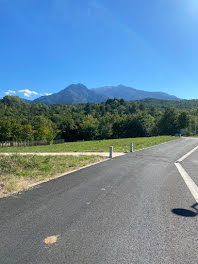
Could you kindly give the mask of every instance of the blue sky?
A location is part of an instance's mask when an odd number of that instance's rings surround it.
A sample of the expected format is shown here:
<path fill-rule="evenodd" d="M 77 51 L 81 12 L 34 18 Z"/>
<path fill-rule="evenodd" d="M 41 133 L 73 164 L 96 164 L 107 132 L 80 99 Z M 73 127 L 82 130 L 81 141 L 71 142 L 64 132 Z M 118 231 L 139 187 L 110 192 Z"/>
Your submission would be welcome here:
<path fill-rule="evenodd" d="M 49 94 L 61 90 L 72 83 L 83 83 L 89 88 L 94 88 L 99 86 L 124 84 L 139 89 L 150 91 L 161 91 L 176 95 L 181 98 L 198 98 L 198 0 L 85 0 L 0 0 L 0 97 L 10 94 L 17 95 L 28 99 L 32 99 L 45 94 Z"/>

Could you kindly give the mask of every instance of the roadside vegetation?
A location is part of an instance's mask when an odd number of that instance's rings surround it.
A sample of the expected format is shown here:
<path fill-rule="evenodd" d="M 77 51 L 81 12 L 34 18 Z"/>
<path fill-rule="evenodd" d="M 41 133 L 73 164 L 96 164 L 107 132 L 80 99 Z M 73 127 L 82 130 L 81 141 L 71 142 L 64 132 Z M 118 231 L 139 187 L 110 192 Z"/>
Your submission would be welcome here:
<path fill-rule="evenodd" d="M 0 197 L 10 194 L 16 191 L 23 190 L 39 182 L 45 181 L 56 177 L 57 176 L 62 173 L 71 171 L 79 168 L 99 161 L 104 159 L 103 157 L 95 156 L 82 156 L 78 157 L 68 156 L 67 157 L 63 156 L 23 156 L 15 155 L 13 156 L 0 156 Z"/>
<path fill-rule="evenodd" d="M 109 146 L 114 146 L 114 152 L 129 152 L 130 143 L 134 142 L 134 150 L 136 150 L 176 139 L 173 135 L 180 133 L 180 129 L 188 127 L 196 114 L 196 111 L 176 109 L 172 107 L 163 108 L 159 108 L 154 105 L 138 103 L 139 102 L 127 102 L 122 99 L 109 99 L 103 103 L 91 103 L 76 105 L 52 105 L 48 106 L 43 104 L 25 103 L 17 96 L 5 96 L 0 102 L 0 142 L 16 142 L 45 141 L 49 145 L 26 147 L 0 147 L 0 152 L 11 152 L 15 153 L 20 152 L 109 152 Z M 82 157 L 60 156 L 55 157 L 43 156 L 15 156 L 0 156 L 0 195 L 3 195 L 27 188 L 37 182 L 50 179 L 63 172 L 69 171 L 97 161 L 103 158 L 94 156 Z M 53 145 L 49 144 L 54 140 L 63 139 L 68 143 Z M 189 134 L 194 130 L 193 125 L 190 125 Z"/>
<path fill-rule="evenodd" d="M 23 147 L 14 147 L 0 148 L 0 152 L 55 152 L 108 152 L 110 146 L 114 146 L 114 152 L 129 152 L 130 144 L 130 143 L 134 143 L 134 150 L 136 150 L 166 142 L 173 140 L 175 140 L 175 137 L 171 136 L 158 136 L 156 137 L 152 137 L 132 138 L 116 139 L 102 140 L 88 141 L 76 142 L 72 142 L 60 144 L 50 145 L 39 146 Z"/>
<path fill-rule="evenodd" d="M 144 104 L 136 102 L 128 102 L 121 99 L 109 99 L 103 103 L 91 103 L 76 105 L 47 105 L 32 103 L 24 103 L 18 96 L 5 96 L 0 102 L 0 142 L 43 141 L 50 143 L 54 140 L 63 139 L 67 142 L 73 142 L 81 140 L 91 140 L 114 139 L 124 138 L 147 137 L 163 135 L 174 135 L 180 133 L 180 130 L 188 127 L 189 136 L 194 131 L 194 127 L 190 122 L 191 118 L 193 121 L 198 111 L 176 109 L 172 107 L 162 108 L 159 109 L 156 105 Z"/>

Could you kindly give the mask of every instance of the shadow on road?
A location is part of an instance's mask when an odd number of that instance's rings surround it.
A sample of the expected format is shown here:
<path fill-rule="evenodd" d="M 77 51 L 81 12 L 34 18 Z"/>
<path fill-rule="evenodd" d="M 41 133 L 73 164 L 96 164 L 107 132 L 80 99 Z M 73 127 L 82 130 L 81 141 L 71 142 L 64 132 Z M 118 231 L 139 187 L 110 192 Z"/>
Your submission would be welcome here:
<path fill-rule="evenodd" d="M 196 203 L 194 204 L 190 207 L 194 209 L 194 211 L 192 210 L 190 210 L 179 208 L 172 209 L 172 213 L 180 216 L 187 217 L 194 217 L 198 215 L 198 209 L 196 208 L 198 205 L 198 203 Z"/>

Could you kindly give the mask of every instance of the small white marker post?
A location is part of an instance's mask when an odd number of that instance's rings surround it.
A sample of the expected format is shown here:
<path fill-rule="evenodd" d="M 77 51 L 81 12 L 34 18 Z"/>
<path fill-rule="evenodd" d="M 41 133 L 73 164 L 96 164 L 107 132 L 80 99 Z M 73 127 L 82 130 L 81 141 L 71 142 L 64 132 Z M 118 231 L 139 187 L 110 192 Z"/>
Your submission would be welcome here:
<path fill-rule="evenodd" d="M 133 152 L 133 143 L 131 143 L 130 146 L 130 152 Z"/>
<path fill-rule="evenodd" d="M 113 146 L 110 146 L 109 149 L 109 158 L 113 158 Z"/>

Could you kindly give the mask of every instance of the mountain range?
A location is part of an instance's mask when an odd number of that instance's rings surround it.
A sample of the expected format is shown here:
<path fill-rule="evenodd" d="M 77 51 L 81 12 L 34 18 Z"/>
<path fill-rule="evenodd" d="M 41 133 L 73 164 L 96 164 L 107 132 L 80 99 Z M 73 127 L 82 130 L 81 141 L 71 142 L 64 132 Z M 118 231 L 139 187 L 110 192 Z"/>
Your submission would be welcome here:
<path fill-rule="evenodd" d="M 139 100 L 147 98 L 153 98 L 157 99 L 170 100 L 179 101 L 180 99 L 175 96 L 166 93 L 160 92 L 151 92 L 140 90 L 135 89 L 131 87 L 125 86 L 121 84 L 117 86 L 106 86 L 97 88 L 89 89 L 83 84 L 72 84 L 60 91 L 52 94 L 48 96 L 42 96 L 32 101 L 24 100 L 25 102 L 38 103 L 42 103 L 47 105 L 58 104 L 72 104 L 89 103 L 87 102 L 94 103 L 98 103 L 106 101 L 109 98 L 115 98 L 119 99 L 122 98 L 127 101 L 132 101 Z"/>
<path fill-rule="evenodd" d="M 150 92 L 142 90 L 138 90 L 131 87 L 125 86 L 121 84 L 117 86 L 106 86 L 92 89 L 93 92 L 94 90 L 97 94 L 104 95 L 109 98 L 122 98 L 127 101 L 141 100 L 142 99 L 147 98 L 151 98 L 167 100 L 181 100 L 175 96 L 167 94 L 168 93 L 158 92 Z"/>

